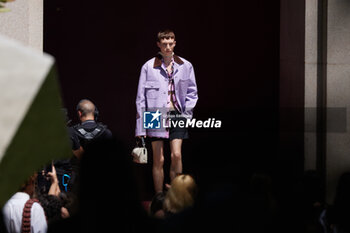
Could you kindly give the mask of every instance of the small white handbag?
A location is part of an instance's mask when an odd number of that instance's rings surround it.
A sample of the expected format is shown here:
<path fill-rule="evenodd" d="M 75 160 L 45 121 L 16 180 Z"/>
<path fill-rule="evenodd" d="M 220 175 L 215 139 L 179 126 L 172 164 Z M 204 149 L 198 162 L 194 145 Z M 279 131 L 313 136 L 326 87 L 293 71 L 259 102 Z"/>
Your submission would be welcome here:
<path fill-rule="evenodd" d="M 139 146 L 137 142 L 137 146 L 133 149 L 131 154 L 133 157 L 133 162 L 143 164 L 147 164 L 147 154 L 148 156 L 146 145 L 145 147 L 145 142 L 143 137 L 141 137 L 142 147 Z"/>

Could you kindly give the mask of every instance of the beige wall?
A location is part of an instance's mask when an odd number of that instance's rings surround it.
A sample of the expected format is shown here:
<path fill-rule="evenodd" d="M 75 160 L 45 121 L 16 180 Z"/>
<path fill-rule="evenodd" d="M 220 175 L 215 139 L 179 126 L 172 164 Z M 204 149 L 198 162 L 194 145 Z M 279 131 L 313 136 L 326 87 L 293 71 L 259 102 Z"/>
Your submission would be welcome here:
<path fill-rule="evenodd" d="M 346 108 L 346 119 L 347 121 L 346 132 L 340 133 L 329 132 L 327 135 L 327 182 L 328 192 L 327 199 L 333 200 L 337 181 L 340 175 L 346 171 L 350 171 L 350 101 L 350 13 L 350 1 L 340 0 L 342 1 L 328 0 L 328 33 L 327 37 L 328 41 L 327 52 L 327 107 L 335 107 Z M 331 125 L 333 119 L 328 118 L 327 125 Z"/>
<path fill-rule="evenodd" d="M 0 13 L 0 33 L 6 36 L 19 41 L 25 45 L 32 47 L 41 51 L 43 50 L 43 0 L 16 0 L 13 2 L 6 3 L 6 7 L 11 9 L 11 12 Z"/>
<path fill-rule="evenodd" d="M 341 174 L 346 171 L 350 171 L 350 38 L 350 1 L 341 0 L 337 1 L 333 0 L 328 0 L 327 13 L 327 82 L 326 86 L 327 98 L 327 108 L 346 108 L 346 132 L 336 132 L 331 127 L 340 121 L 341 117 L 327 115 L 326 160 L 326 178 L 327 194 L 326 198 L 328 203 L 332 203 L 335 193 L 337 183 Z M 305 25 L 305 107 L 316 107 L 317 91 L 317 19 L 318 15 L 317 0 L 306 0 Z M 315 132 L 305 132 L 305 169 L 316 169 L 316 136 Z M 316 114 L 307 115 L 308 111 L 305 111 L 305 128 L 315 128 L 316 120 Z"/>
<path fill-rule="evenodd" d="M 307 130 L 304 135 L 304 159 L 304 166 L 305 170 L 316 169 L 316 111 L 314 111 L 317 105 L 317 14 L 318 16 L 317 8 L 317 4 L 318 0 L 305 0 L 306 7 L 305 20 L 305 109 L 305 129 Z"/>

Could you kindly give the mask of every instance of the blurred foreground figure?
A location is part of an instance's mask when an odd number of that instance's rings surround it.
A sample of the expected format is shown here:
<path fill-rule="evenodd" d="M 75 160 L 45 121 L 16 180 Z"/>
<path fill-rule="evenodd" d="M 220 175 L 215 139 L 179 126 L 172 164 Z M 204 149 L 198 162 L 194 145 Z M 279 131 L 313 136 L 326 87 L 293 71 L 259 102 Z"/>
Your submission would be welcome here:
<path fill-rule="evenodd" d="M 197 186 L 193 178 L 189 175 L 178 175 L 171 183 L 171 185 L 169 189 L 166 194 L 164 201 L 164 208 L 166 212 L 171 213 L 178 213 L 188 208 L 193 206 L 194 204 L 197 193 Z"/>
<path fill-rule="evenodd" d="M 22 233 L 26 232 L 37 233 L 45 233 L 47 230 L 47 223 L 44 210 L 37 199 L 33 198 L 35 189 L 35 182 L 37 174 L 31 176 L 20 189 L 20 191 L 13 195 L 7 202 L 4 206 L 3 209 L 4 222 L 8 232 L 11 233 Z"/>

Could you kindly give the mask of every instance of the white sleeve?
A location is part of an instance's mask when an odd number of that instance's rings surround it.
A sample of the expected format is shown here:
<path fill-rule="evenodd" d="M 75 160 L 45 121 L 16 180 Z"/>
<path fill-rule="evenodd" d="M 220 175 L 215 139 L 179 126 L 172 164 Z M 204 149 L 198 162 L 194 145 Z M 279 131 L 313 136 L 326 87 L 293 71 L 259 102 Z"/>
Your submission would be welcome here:
<path fill-rule="evenodd" d="M 13 232 L 15 231 L 14 222 L 12 218 L 12 210 L 8 203 L 6 203 L 2 210 L 3 214 L 3 220 L 5 225 L 8 232 Z"/>
<path fill-rule="evenodd" d="M 31 227 L 32 233 L 46 233 L 47 231 L 47 223 L 45 214 L 43 209 L 40 204 L 36 203 L 34 203 L 31 210 Z"/>

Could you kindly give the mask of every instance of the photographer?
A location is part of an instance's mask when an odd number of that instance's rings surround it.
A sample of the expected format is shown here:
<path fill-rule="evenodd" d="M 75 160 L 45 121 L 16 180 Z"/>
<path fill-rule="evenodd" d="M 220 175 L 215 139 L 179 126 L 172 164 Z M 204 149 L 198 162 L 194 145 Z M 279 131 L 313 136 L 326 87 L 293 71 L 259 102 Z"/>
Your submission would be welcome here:
<path fill-rule="evenodd" d="M 110 130 L 106 126 L 101 123 L 96 122 L 99 113 L 96 107 L 89 99 L 83 99 L 79 101 L 76 109 L 79 119 L 81 123 L 69 128 L 70 136 L 72 143 L 72 149 L 75 156 L 79 159 L 81 159 L 84 153 L 92 143 L 102 140 L 112 140 L 112 134 Z"/>
<path fill-rule="evenodd" d="M 56 169 L 53 163 L 51 165 L 51 171 L 47 171 L 43 170 L 42 173 L 43 177 L 50 183 L 50 187 L 47 193 L 43 193 L 39 192 L 38 198 L 45 211 L 46 217 L 49 223 L 49 224 L 62 218 L 66 218 L 70 216 L 70 214 L 64 203 L 67 203 L 67 195 L 62 193 L 59 185 L 59 181 L 57 175 Z"/>

